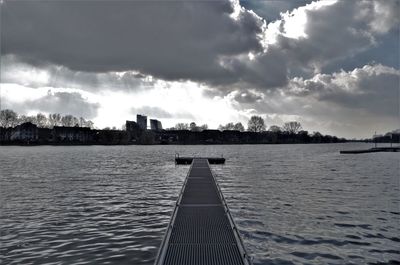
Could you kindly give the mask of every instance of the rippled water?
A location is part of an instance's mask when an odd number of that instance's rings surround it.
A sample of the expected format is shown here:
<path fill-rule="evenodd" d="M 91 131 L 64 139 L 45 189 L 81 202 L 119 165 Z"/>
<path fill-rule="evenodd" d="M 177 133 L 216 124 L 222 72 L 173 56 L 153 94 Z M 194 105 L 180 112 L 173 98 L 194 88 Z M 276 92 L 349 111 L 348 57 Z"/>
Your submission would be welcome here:
<path fill-rule="evenodd" d="M 226 165 L 213 167 L 248 251 L 256 264 L 399 264 L 400 256 L 400 192 L 399 187 L 400 153 L 381 153 L 350 155 L 340 155 L 337 150 L 370 147 L 362 144 L 332 144 L 328 145 L 265 145 L 243 146 L 156 146 L 0 147 L 0 196 L 1 208 L 0 231 L 1 235 L 0 258 L 2 264 L 152 264 L 154 260 L 188 169 L 188 166 L 175 166 L 173 160 L 176 151 L 182 154 L 217 155 L 223 154 L 227 159 Z"/>

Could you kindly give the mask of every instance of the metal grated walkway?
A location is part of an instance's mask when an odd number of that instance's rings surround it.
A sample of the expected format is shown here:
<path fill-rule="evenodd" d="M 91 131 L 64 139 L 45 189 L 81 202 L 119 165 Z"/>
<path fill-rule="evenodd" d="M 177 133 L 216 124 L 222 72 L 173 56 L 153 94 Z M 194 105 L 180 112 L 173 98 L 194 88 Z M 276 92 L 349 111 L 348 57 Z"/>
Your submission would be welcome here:
<path fill-rule="evenodd" d="M 170 223 L 163 241 L 155 264 L 158 265 L 248 265 L 252 263 L 245 251 L 244 247 L 225 201 L 214 176 L 211 170 L 207 159 L 198 158 L 194 158 L 179 197 Z"/>

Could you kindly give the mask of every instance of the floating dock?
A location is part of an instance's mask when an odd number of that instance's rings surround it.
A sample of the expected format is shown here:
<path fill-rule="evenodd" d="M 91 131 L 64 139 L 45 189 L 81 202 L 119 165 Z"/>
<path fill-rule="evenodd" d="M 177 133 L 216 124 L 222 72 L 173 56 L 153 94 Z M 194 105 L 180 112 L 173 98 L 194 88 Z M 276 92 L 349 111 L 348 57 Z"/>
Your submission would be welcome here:
<path fill-rule="evenodd" d="M 346 150 L 340 151 L 340 154 L 356 154 L 367 153 L 384 152 L 400 152 L 400 147 L 376 147 L 374 148 L 358 150 Z"/>
<path fill-rule="evenodd" d="M 198 157 L 195 159 L 206 159 L 209 163 L 210 164 L 224 164 L 225 162 L 225 158 L 221 157 Z M 175 163 L 177 164 L 186 165 L 190 165 L 195 157 L 183 157 L 175 156 Z"/>
<path fill-rule="evenodd" d="M 158 265 L 251 265 L 251 261 L 244 248 L 242 241 L 224 198 L 217 182 L 210 168 L 208 159 L 204 158 L 193 158 L 191 165 L 180 194 L 169 225 L 159 251 L 155 264 Z"/>

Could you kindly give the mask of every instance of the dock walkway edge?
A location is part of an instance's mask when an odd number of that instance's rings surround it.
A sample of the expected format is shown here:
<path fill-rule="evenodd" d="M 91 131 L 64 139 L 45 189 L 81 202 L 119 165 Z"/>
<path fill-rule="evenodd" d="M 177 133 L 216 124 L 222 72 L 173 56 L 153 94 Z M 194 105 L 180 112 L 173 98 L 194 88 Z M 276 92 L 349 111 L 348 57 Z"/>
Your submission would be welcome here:
<path fill-rule="evenodd" d="M 208 204 L 203 204 L 205 205 L 198 204 L 197 207 L 203 207 L 222 206 L 224 211 L 224 215 L 229 223 L 230 227 L 230 233 L 232 233 L 234 237 L 235 243 L 240 256 L 241 261 L 235 264 L 252 265 L 251 257 L 247 253 L 237 227 L 232 216 L 227 203 L 223 195 L 222 191 L 214 173 L 211 169 L 210 164 L 208 160 L 204 158 L 194 158 L 191 164 L 188 172 L 186 176 L 173 211 L 172 215 L 163 239 L 159 249 L 158 254 L 156 260 L 154 264 L 159 265 L 171 264 L 172 263 L 165 262 L 168 249 L 170 242 L 171 236 L 174 231 L 176 221 L 179 210 L 187 206 L 194 206 L 190 204 L 188 205 L 182 205 L 183 196 L 186 189 L 188 185 L 188 181 L 190 177 L 196 163 L 203 163 L 209 170 L 211 174 L 213 185 L 214 183 L 219 199 L 220 203 L 218 205 Z M 203 262 L 194 260 L 192 264 L 226 264 L 220 260 L 216 263 L 210 262 L 206 262 L 206 257 Z M 196 251 L 201 254 L 202 249 L 197 249 Z M 199 168 L 206 168 L 204 167 L 196 167 Z M 197 177 L 191 177 L 195 179 Z M 196 247 L 200 248 L 199 246 Z"/>

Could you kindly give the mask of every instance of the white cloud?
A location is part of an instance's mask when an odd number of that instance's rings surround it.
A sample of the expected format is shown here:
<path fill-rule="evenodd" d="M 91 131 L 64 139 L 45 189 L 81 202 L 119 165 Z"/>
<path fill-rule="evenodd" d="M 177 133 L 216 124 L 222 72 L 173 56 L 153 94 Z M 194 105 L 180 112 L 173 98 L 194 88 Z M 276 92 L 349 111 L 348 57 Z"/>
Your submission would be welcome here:
<path fill-rule="evenodd" d="M 1 84 L 2 100 L 1 108 L 4 109 L 8 108 L 13 110 L 20 114 L 27 114 L 43 112 L 47 114 L 50 113 L 71 114 L 78 117 L 83 117 L 91 119 L 97 116 L 97 111 L 100 106 L 97 102 L 93 101 L 94 97 L 87 97 L 88 93 L 77 90 L 65 89 L 57 89 L 49 87 L 33 88 L 12 84 L 5 84 Z"/>
<path fill-rule="evenodd" d="M 117 90 L 130 90 L 151 89 L 155 82 L 162 82 L 150 76 L 146 76 L 134 71 L 115 72 L 115 71 L 103 73 L 74 71 L 63 66 L 51 64 L 47 64 L 35 66 L 22 61 L 17 56 L 11 55 L 2 55 L 1 60 L 1 83 L 7 83 L 18 84 L 22 86 L 37 88 L 44 87 L 59 87 L 77 89 L 89 91 L 96 91 L 108 89 Z"/>
<path fill-rule="evenodd" d="M 359 12 L 361 13 L 364 20 L 370 21 L 368 24 L 372 31 L 382 34 L 386 33 L 396 26 L 398 27 L 400 22 L 400 1 L 398 0 L 371 1 L 364 0 L 360 5 L 363 9 Z"/>
<path fill-rule="evenodd" d="M 331 64 L 340 64 L 342 60 L 346 59 L 376 46 L 381 35 L 399 27 L 399 1 L 395 0 L 381 1 L 345 1 L 317 1 L 281 15 L 281 19 L 269 24 L 265 32 L 265 41 L 269 47 L 275 47 L 282 51 L 280 60 L 285 61 L 291 76 L 301 75 L 307 75 L 320 72 L 322 67 Z"/>
<path fill-rule="evenodd" d="M 224 1 L 132 1 L 57 1 L 9 1 L 2 7 L 2 54 L 14 54 L 24 61 L 36 66 L 46 64 L 60 65 L 76 71 L 97 72 L 109 72 L 136 71 L 167 80 L 177 80 L 186 79 L 202 81 L 215 80 L 225 80 L 229 74 L 217 64 L 219 56 L 233 56 L 261 50 L 260 36 L 263 21 L 252 12 L 239 7 L 237 2 Z"/>
<path fill-rule="evenodd" d="M 364 110 L 369 113 L 390 117 L 399 117 L 399 99 L 400 77 L 400 70 L 378 64 L 379 65 L 367 65 L 349 72 L 342 71 L 337 73 L 329 74 L 318 74 L 310 79 L 297 78 L 293 79 L 289 86 L 289 94 L 300 96 L 311 96 L 323 101 L 329 101 L 344 107 Z"/>
<path fill-rule="evenodd" d="M 330 74 L 317 74 L 309 79 L 299 78 L 294 78 L 289 82 L 288 86 L 272 92 L 265 92 L 261 100 L 243 101 L 234 105 L 239 111 L 250 110 L 265 117 L 268 125 L 276 124 L 281 125 L 285 122 L 292 120 L 300 121 L 305 129 L 312 131 L 316 131 L 348 137 L 371 137 L 373 131 L 383 132 L 392 130 L 400 126 L 399 92 L 400 86 L 400 70 L 378 64 L 361 67 L 347 72 L 343 71 Z M 238 97 L 231 97 L 231 101 L 238 102 Z"/>

